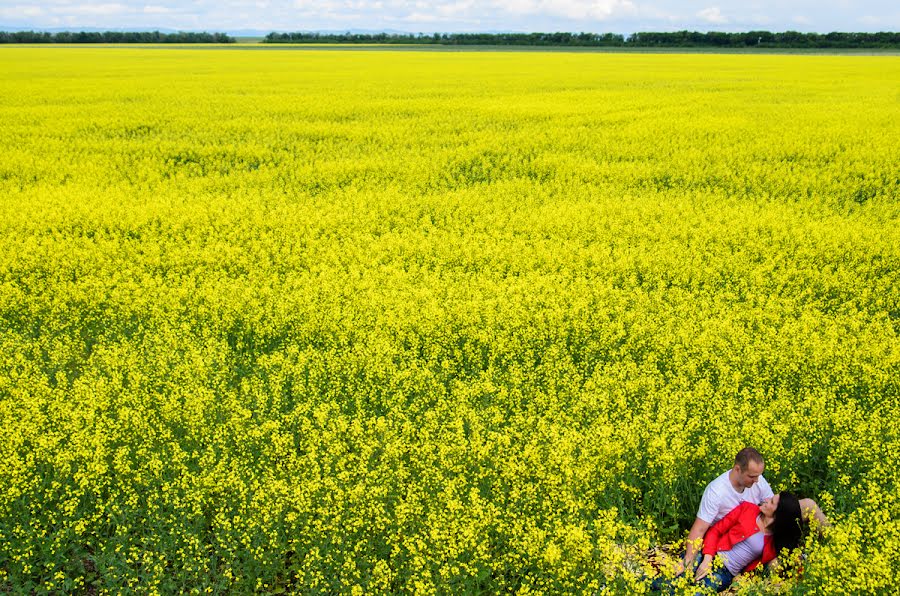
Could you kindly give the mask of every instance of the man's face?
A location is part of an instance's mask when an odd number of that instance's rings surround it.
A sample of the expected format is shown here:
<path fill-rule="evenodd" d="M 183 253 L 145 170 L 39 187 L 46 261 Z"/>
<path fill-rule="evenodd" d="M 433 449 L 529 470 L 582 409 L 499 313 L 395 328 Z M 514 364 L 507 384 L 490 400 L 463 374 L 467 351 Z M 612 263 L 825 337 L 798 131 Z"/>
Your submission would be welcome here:
<path fill-rule="evenodd" d="M 745 488 L 749 488 L 757 483 L 764 470 L 764 464 L 752 461 L 747 464 L 747 468 L 742 470 L 739 466 L 735 466 L 739 476 L 739 483 Z"/>

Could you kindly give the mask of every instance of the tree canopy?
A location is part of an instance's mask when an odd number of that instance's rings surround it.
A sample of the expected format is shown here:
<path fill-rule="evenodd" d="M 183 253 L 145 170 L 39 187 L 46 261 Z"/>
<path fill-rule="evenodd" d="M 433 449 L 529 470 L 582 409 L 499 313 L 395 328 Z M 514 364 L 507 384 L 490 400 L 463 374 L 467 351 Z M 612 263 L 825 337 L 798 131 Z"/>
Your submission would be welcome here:
<path fill-rule="evenodd" d="M 407 34 L 378 33 L 374 34 L 301 32 L 285 33 L 272 32 L 264 38 L 263 43 L 421 44 L 457 45 L 561 46 L 665 47 L 800 48 L 900 48 L 900 33 L 892 32 L 864 33 L 845 32 L 817 33 L 753 31 L 732 33 L 724 32 L 699 32 L 686 30 L 674 32 L 638 32 L 627 36 L 613 33 L 572 33 L 566 32 L 544 33 L 461 33 Z"/>
<path fill-rule="evenodd" d="M 0 43 L 32 44 L 39 43 L 63 43 L 67 44 L 86 43 L 234 43 L 236 39 L 224 33 L 192 32 L 162 33 L 158 31 L 106 31 L 102 32 L 94 31 L 66 31 L 54 33 L 29 31 L 9 32 L 0 32 Z"/>

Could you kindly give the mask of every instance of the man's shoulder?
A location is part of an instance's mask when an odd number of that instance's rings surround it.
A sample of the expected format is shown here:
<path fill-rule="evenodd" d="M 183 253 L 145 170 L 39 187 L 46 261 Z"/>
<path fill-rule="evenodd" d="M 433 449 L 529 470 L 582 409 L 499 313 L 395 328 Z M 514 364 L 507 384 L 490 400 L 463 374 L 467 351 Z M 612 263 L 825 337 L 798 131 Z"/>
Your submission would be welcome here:
<path fill-rule="evenodd" d="M 730 487 L 730 482 L 729 475 L 730 469 L 722 474 L 711 481 L 707 486 L 706 491 L 719 492 Z"/>
<path fill-rule="evenodd" d="M 730 481 L 728 475 L 729 471 L 727 471 L 711 481 L 706 487 L 702 496 L 700 506 L 698 512 L 697 517 L 710 524 L 715 522 L 731 509 L 729 505 L 734 491 L 730 491 Z"/>
<path fill-rule="evenodd" d="M 707 502 L 713 502 L 718 503 L 721 499 L 729 496 L 730 481 L 728 477 L 728 472 L 726 472 L 709 482 L 703 493 L 703 500 Z"/>

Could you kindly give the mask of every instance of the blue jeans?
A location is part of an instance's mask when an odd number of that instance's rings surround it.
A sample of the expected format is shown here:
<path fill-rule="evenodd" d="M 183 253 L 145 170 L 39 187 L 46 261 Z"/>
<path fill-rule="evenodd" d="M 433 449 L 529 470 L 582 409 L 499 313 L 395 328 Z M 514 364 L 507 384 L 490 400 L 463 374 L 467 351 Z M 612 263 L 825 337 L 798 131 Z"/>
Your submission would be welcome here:
<path fill-rule="evenodd" d="M 698 583 L 699 586 L 706 588 L 710 588 L 718 592 L 720 592 L 728 588 L 731 584 L 735 576 L 723 565 L 716 570 L 712 570 L 702 579 Z"/>
<path fill-rule="evenodd" d="M 728 588 L 734 579 L 734 575 L 723 565 L 718 565 L 715 569 L 711 569 L 708 574 L 697 583 L 699 587 L 710 589 L 720 592 Z M 674 594 L 675 592 L 674 581 L 683 575 L 683 573 L 673 578 L 667 578 L 662 575 L 655 578 L 651 583 L 650 590 Z M 703 553 L 699 551 L 690 569 L 686 569 L 687 572 L 692 574 L 703 558 Z"/>
<path fill-rule="evenodd" d="M 664 575 L 657 576 L 650 584 L 650 590 L 656 592 L 665 592 L 670 594 L 674 594 L 674 588 L 672 584 L 674 581 L 683 576 L 685 572 L 692 574 L 702 560 L 703 556 L 702 552 L 698 549 L 692 565 L 683 572 L 671 578 L 669 578 Z"/>

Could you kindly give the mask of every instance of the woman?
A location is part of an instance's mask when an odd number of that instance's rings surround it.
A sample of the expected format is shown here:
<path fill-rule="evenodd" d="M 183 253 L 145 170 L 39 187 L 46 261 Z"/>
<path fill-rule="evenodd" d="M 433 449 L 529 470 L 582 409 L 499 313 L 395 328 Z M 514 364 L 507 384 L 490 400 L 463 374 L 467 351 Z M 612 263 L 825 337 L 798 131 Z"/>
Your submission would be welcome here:
<path fill-rule="evenodd" d="M 696 571 L 695 579 L 700 585 L 720 591 L 726 589 L 737 575 L 744 571 L 751 571 L 761 564 L 768 564 L 786 549 L 790 551 L 798 547 L 802 537 L 801 521 L 802 513 L 798 496 L 788 492 L 783 492 L 763 501 L 759 506 L 746 502 L 741 503 L 707 531 L 703 545 L 703 559 Z M 713 560 L 717 555 L 722 563 L 711 570 Z"/>

